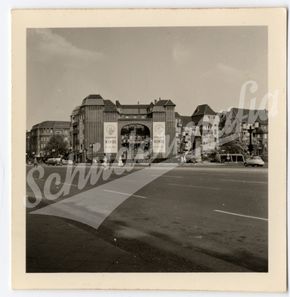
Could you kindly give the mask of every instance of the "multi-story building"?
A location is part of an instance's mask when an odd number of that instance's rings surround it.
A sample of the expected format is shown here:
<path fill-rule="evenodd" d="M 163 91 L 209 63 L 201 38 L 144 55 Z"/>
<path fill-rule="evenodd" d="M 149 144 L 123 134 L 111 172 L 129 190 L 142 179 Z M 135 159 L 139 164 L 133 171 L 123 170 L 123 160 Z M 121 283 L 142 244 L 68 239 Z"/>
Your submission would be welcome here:
<path fill-rule="evenodd" d="M 266 161 L 268 157 L 268 114 L 267 110 L 254 110 L 238 108 L 231 108 L 230 110 L 225 112 L 221 113 L 220 118 L 220 135 L 221 143 L 226 143 L 232 140 L 237 140 L 247 149 L 252 141 L 253 150 L 252 153 L 256 155 L 262 156 Z"/>
<path fill-rule="evenodd" d="M 137 158 L 146 158 L 142 151 L 157 158 L 166 158 L 176 153 L 175 138 L 176 134 L 175 127 L 175 104 L 170 100 L 156 100 L 148 104 L 142 104 L 124 105 L 117 101 L 114 104 L 111 100 L 103 99 L 101 95 L 90 95 L 83 99 L 81 105 L 73 110 L 71 117 L 71 143 L 76 160 L 82 162 L 96 158 L 102 158 L 106 155 L 109 158 L 114 159 L 120 150 L 124 150 L 124 157 L 128 159 Z"/>
<path fill-rule="evenodd" d="M 219 122 L 220 120 L 218 114 L 211 109 L 206 103 L 202 105 L 198 105 L 191 117 L 195 127 L 195 132 L 196 136 L 200 135 L 200 139 L 196 137 L 196 141 L 200 142 L 200 152 L 203 157 L 210 153 L 214 151 L 218 148 L 219 144 Z M 194 142 L 193 146 L 196 148 L 197 146 Z"/>
<path fill-rule="evenodd" d="M 35 156 L 38 157 L 43 157 L 45 153 L 45 148 L 52 135 L 61 135 L 63 136 L 65 141 L 69 142 L 70 122 L 68 121 L 45 121 L 40 123 L 33 126 L 30 132 L 30 153 Z"/>
<path fill-rule="evenodd" d="M 30 131 L 26 131 L 26 153 L 27 159 L 31 154 L 31 150 L 30 137 L 30 133 L 31 135 Z"/>
<path fill-rule="evenodd" d="M 195 110 L 192 116 L 182 116 L 176 113 L 176 126 L 177 152 L 181 153 L 191 151 L 194 153 L 196 158 L 199 159 L 216 150 L 218 146 L 218 141 L 219 133 L 218 129 L 219 123 L 219 116 L 206 104 L 202 105 L 199 105 Z"/>
<path fill-rule="evenodd" d="M 194 129 L 192 120 L 190 116 L 183 116 L 178 113 L 176 113 L 176 148 L 177 153 L 181 153 L 192 150 L 192 137 L 193 131 Z"/>

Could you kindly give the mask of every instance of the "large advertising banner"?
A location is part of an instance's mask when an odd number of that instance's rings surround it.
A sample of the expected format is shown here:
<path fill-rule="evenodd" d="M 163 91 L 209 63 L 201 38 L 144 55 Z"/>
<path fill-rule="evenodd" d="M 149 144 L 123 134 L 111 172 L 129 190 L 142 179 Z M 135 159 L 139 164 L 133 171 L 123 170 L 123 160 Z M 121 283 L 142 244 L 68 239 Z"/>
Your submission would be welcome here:
<path fill-rule="evenodd" d="M 118 151 L 118 123 L 114 122 L 104 122 L 104 153 L 117 153 Z"/>
<path fill-rule="evenodd" d="M 165 139 L 165 122 L 153 122 L 153 153 L 164 153 L 166 152 Z"/>

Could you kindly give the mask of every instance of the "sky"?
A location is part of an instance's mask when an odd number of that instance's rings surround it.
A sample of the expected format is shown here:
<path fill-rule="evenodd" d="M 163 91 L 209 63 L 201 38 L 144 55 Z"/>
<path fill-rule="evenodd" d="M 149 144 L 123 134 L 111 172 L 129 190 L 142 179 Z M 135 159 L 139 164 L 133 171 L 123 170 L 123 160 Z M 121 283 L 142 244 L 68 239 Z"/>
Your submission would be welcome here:
<path fill-rule="evenodd" d="M 267 92 L 267 27 L 162 27 L 140 28 L 67 28 L 27 29 L 27 130 L 33 125 L 46 120 L 70 120 L 70 114 L 75 107 L 81 104 L 83 98 L 90 94 L 100 94 L 104 99 L 119 100 L 121 104 L 149 103 L 159 98 L 172 100 L 176 105 L 176 111 L 183 115 L 191 115 L 199 104 L 209 104 L 211 108 L 217 112 L 238 106 L 242 86 L 248 81 L 255 81 L 258 88 L 254 93 L 246 92 L 245 99 L 245 108 L 249 107 L 252 98 L 256 98 L 255 108 L 259 108 L 263 97 Z"/>

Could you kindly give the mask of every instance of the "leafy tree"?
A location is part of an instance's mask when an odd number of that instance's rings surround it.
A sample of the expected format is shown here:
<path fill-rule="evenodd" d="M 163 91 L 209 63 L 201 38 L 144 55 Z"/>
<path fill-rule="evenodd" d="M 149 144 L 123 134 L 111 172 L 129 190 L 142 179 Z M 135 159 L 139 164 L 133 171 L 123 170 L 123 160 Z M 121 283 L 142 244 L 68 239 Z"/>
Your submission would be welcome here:
<path fill-rule="evenodd" d="M 219 152 L 231 153 L 246 154 L 248 150 L 248 146 L 242 142 L 237 139 L 233 139 L 235 140 L 232 140 L 223 144 L 219 147 Z"/>
<path fill-rule="evenodd" d="M 45 150 L 47 154 L 53 156 L 51 157 L 56 157 L 62 155 L 62 156 L 67 154 L 68 152 L 68 145 L 67 141 L 65 141 L 63 136 L 61 135 L 53 135 L 49 140 L 45 148 Z"/>

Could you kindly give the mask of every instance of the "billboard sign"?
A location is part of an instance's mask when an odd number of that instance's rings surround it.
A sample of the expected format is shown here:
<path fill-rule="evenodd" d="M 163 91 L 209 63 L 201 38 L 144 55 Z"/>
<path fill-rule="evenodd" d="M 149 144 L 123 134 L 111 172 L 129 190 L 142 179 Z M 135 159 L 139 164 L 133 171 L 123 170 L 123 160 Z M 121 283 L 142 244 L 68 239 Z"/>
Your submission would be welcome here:
<path fill-rule="evenodd" d="M 164 153 L 166 152 L 165 139 L 165 122 L 153 122 L 153 153 Z"/>
<path fill-rule="evenodd" d="M 118 151 L 118 123 L 116 122 L 104 122 L 104 153 L 117 153 Z"/>

